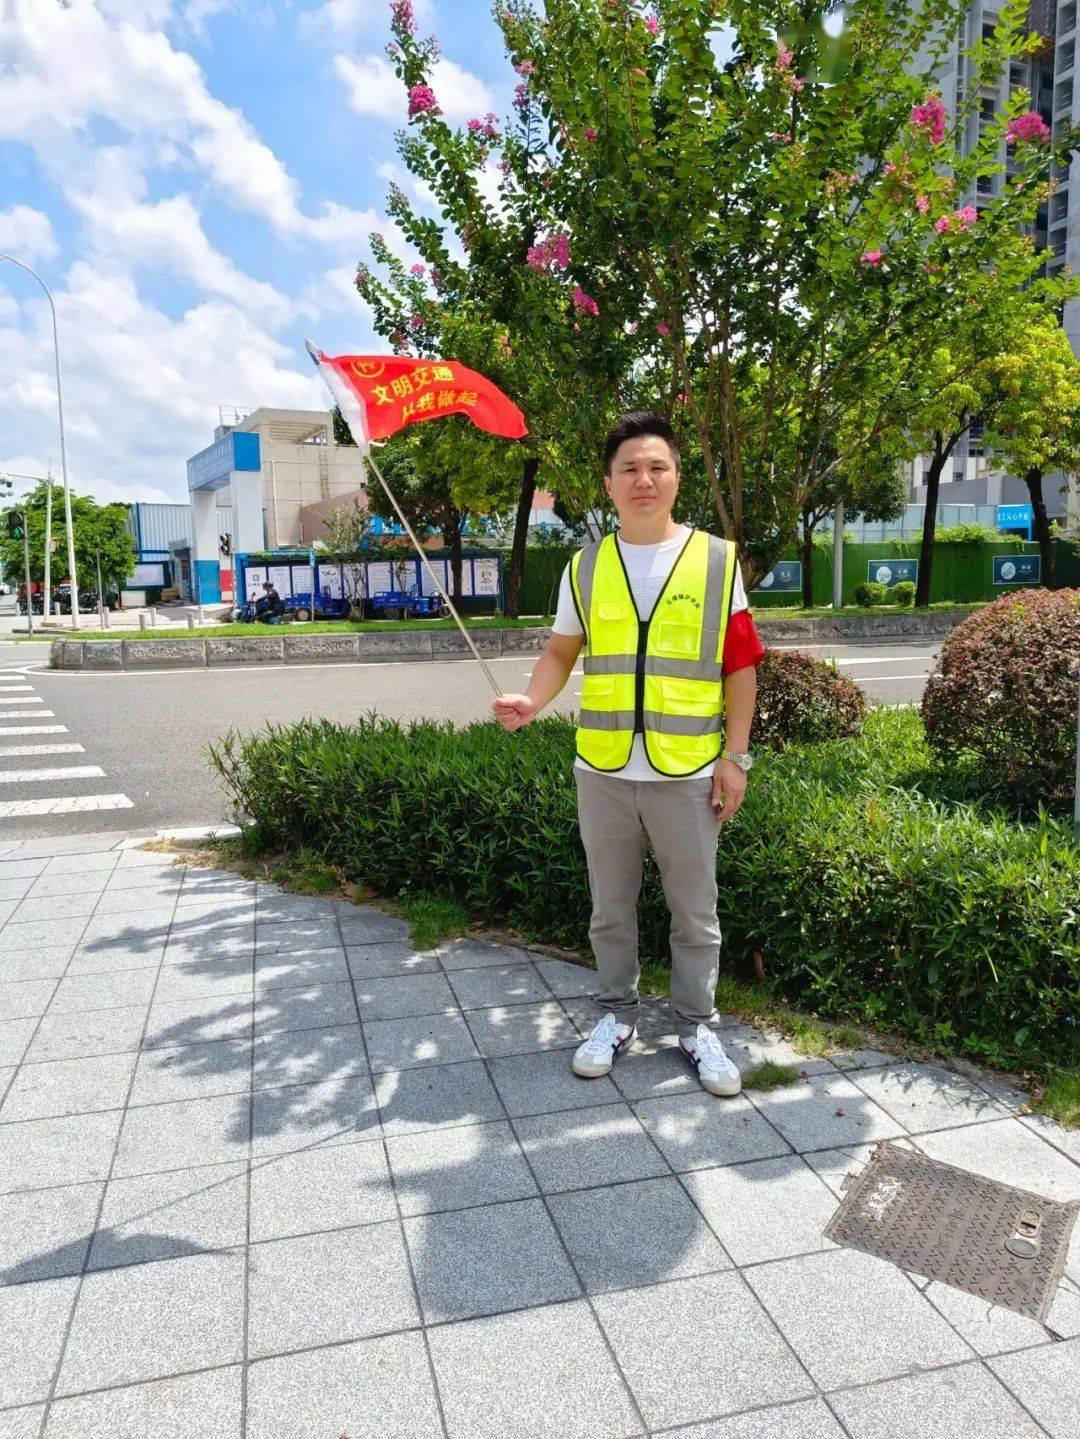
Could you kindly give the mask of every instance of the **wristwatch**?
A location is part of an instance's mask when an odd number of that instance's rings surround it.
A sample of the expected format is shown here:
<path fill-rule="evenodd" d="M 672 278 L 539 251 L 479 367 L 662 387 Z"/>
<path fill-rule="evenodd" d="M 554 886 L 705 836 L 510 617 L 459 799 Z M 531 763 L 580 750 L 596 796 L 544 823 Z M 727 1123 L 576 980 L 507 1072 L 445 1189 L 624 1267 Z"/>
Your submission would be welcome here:
<path fill-rule="evenodd" d="M 725 749 L 722 754 L 721 758 L 732 762 L 741 770 L 745 773 L 749 773 L 754 764 L 754 759 L 751 753 L 736 753 Z"/>

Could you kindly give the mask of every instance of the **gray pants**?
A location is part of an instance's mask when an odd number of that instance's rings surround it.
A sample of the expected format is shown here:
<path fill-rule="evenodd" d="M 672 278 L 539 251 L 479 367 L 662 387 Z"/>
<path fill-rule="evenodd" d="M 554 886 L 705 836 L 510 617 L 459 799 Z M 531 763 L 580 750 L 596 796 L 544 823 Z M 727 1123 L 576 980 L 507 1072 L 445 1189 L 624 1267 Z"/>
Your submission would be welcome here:
<path fill-rule="evenodd" d="M 721 936 L 717 916 L 716 859 L 719 825 L 710 803 L 711 777 L 677 781 L 637 782 L 575 767 L 580 831 L 586 855 L 593 908 L 589 934 L 603 988 L 596 1001 L 600 1014 L 612 1011 L 621 1023 L 637 1023 L 639 965 L 637 911 L 647 839 L 651 844 L 660 872 L 671 918 L 670 941 L 672 963 L 671 1006 L 680 1035 L 693 1035 L 699 1023 L 714 1024 L 718 1018 L 714 1004 Z"/>

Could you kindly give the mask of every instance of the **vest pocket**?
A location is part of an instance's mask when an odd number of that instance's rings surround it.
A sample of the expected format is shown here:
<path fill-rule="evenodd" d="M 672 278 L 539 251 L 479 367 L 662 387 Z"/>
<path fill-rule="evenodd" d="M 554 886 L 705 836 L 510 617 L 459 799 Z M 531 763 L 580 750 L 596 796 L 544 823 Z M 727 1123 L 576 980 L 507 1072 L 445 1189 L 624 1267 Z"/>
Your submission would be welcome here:
<path fill-rule="evenodd" d="M 598 619 L 605 622 L 617 622 L 629 618 L 630 610 L 626 602 L 621 600 L 598 600 L 595 605 L 596 614 Z"/>
<path fill-rule="evenodd" d="M 655 654 L 674 657 L 690 657 L 697 658 L 700 642 L 700 625 L 670 620 L 659 620 L 655 628 L 655 643 L 649 647 Z"/>
<path fill-rule="evenodd" d="M 664 711 L 669 713 L 697 716 L 711 716 L 717 714 L 721 708 L 722 688 L 718 682 L 692 680 L 663 677 L 654 677 L 654 682 L 659 685 Z"/>

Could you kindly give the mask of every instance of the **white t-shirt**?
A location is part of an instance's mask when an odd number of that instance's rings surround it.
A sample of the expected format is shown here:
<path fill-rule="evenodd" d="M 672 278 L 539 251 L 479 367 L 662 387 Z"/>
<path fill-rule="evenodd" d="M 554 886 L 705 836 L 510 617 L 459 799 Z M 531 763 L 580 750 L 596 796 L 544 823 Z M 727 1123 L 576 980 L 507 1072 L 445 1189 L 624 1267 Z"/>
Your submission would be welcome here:
<path fill-rule="evenodd" d="M 631 544 L 617 537 L 635 605 L 640 616 L 649 616 L 687 539 L 688 531 L 685 525 L 674 538 L 655 544 Z M 561 578 L 556 616 L 552 629 L 554 633 L 569 636 L 582 636 L 584 632 L 575 607 L 570 580 L 570 566 L 566 565 Z M 643 735 L 634 734 L 629 762 L 625 767 L 612 773 L 614 777 L 636 781 L 662 781 L 673 777 L 661 775 L 652 767 L 645 752 Z M 748 605 L 740 570 L 736 564 L 730 613 L 748 609 Z M 678 777 L 688 779 L 711 774 L 715 764 L 711 762 L 691 775 Z M 577 757 L 576 767 L 588 770 L 590 766 Z"/>

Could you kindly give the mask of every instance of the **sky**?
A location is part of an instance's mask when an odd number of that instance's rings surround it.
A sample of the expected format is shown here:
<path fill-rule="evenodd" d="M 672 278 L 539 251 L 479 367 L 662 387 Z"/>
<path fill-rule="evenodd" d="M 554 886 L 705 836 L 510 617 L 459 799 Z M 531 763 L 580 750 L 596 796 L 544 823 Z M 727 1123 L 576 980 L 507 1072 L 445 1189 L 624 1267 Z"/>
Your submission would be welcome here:
<path fill-rule="evenodd" d="M 186 502 L 185 459 L 211 442 L 221 406 L 245 410 L 262 405 L 325 409 L 327 396 L 302 347 L 308 336 L 329 353 L 382 349 L 352 282 L 373 230 L 401 246 L 383 207 L 391 180 L 410 186 L 397 158 L 394 134 L 405 121 L 405 96 L 383 52 L 390 37 L 387 0 L 0 0 L 0 248 L 36 269 L 55 297 L 60 332 L 69 474 L 73 488 L 101 500 Z M 60 455 L 51 322 L 47 300 L 33 278 L 0 262 L 0 472 L 59 475 Z M 422 33 L 437 33 L 444 50 L 432 83 L 448 120 L 509 110 L 514 80 L 486 0 L 413 0 Z"/>

